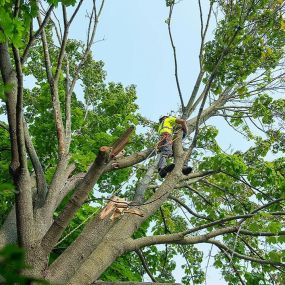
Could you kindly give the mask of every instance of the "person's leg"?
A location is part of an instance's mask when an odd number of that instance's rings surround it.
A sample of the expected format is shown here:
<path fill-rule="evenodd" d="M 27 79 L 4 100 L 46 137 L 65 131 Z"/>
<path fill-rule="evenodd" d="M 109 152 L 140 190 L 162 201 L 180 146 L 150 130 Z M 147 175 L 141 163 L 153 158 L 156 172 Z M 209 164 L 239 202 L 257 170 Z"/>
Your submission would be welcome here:
<path fill-rule="evenodd" d="M 167 158 L 172 156 L 173 154 L 172 147 L 172 143 L 171 136 L 166 136 L 161 140 L 159 148 L 160 154 L 161 156 L 158 163 L 158 170 L 161 177 L 164 178 L 168 172 L 172 171 L 174 167 L 174 164 L 171 164 L 167 166 Z"/>
<path fill-rule="evenodd" d="M 158 162 L 157 169 L 158 167 L 158 171 L 159 171 L 165 167 L 166 165 L 166 158 L 167 158 L 161 151 L 160 156 L 160 158 Z"/>

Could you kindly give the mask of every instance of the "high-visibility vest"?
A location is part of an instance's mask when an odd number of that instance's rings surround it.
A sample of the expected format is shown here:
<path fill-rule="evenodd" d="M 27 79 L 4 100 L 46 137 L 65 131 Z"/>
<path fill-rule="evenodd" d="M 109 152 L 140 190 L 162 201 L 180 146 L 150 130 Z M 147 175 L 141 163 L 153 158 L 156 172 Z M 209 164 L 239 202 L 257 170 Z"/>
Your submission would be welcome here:
<path fill-rule="evenodd" d="M 173 127 L 175 126 L 176 122 L 176 118 L 174 117 L 168 116 L 170 117 L 166 117 L 159 126 L 158 131 L 159 134 L 166 133 L 168 133 L 172 135 L 173 133 Z"/>

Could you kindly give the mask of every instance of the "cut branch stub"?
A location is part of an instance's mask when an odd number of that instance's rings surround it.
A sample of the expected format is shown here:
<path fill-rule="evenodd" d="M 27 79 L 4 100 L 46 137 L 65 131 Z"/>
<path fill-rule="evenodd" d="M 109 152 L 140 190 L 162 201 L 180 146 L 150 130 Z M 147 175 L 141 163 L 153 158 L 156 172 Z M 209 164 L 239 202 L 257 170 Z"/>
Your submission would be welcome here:
<path fill-rule="evenodd" d="M 91 191 L 98 180 L 104 172 L 110 160 L 111 156 L 111 151 L 115 153 L 122 150 L 127 142 L 130 135 L 133 130 L 133 127 L 131 127 L 122 135 L 118 139 L 114 144 L 115 148 L 111 148 L 107 146 L 102 146 L 99 150 L 98 154 L 94 162 L 91 166 L 81 182 L 75 190 L 73 195 L 57 218 L 56 218 L 44 237 L 42 243 L 42 244 L 47 252 L 50 252 L 57 242 L 65 229 L 74 216 L 76 212 L 86 200 L 90 191 Z"/>
<path fill-rule="evenodd" d="M 112 146 L 112 150 L 110 156 L 112 158 L 113 158 L 119 153 L 120 153 L 128 142 L 130 136 L 134 129 L 134 127 L 132 126 L 128 128 L 122 135 Z"/>

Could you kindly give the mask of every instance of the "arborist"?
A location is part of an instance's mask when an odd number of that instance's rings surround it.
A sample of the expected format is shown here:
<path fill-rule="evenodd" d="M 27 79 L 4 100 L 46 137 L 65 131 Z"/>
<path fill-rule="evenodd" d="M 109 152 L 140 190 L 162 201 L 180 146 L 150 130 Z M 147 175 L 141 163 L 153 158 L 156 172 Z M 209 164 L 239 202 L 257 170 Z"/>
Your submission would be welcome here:
<path fill-rule="evenodd" d="M 181 125 L 183 132 L 183 137 L 184 139 L 188 131 L 186 121 L 182 119 L 173 117 L 173 116 L 164 115 L 159 118 L 159 125 L 158 132 L 160 136 L 160 139 L 157 145 L 158 150 L 161 155 L 157 166 L 160 177 L 163 178 L 170 172 L 175 168 L 175 164 L 167 165 L 167 158 L 173 156 L 173 148 L 172 150 L 173 141 L 172 139 L 174 131 L 174 127 L 177 125 Z M 182 170 L 182 173 L 185 175 L 189 174 L 192 170 L 192 167 L 187 166 L 188 162 L 187 161 Z"/>

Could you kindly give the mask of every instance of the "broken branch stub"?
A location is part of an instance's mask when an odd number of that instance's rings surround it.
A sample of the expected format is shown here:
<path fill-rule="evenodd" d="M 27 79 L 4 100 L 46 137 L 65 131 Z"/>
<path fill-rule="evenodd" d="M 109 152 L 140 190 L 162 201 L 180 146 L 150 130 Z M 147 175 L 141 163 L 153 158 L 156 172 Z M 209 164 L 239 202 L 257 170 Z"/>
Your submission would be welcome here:
<path fill-rule="evenodd" d="M 112 146 L 112 150 L 110 156 L 112 158 L 113 158 L 119 153 L 120 153 L 128 142 L 129 138 L 131 134 L 134 130 L 134 127 L 132 126 L 128 128 Z"/>

